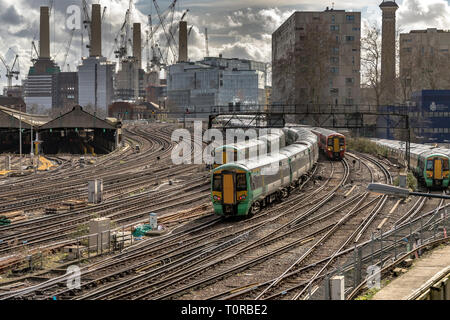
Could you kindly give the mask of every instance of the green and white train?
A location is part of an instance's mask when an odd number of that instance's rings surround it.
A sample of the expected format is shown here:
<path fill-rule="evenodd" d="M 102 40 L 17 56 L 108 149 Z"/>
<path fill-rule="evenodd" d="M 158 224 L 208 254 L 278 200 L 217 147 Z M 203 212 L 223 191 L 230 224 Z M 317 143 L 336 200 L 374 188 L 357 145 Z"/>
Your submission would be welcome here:
<path fill-rule="evenodd" d="M 279 153 L 273 154 L 261 155 L 257 158 L 245 159 L 227 163 L 215 168 L 212 173 L 211 184 L 211 198 L 215 213 L 222 216 L 240 216 L 253 215 L 272 202 L 288 197 L 290 192 L 299 185 L 318 160 L 319 152 L 317 137 L 304 127 L 295 129 L 283 129 L 287 135 L 296 137 L 294 143 L 280 149 Z"/>
<path fill-rule="evenodd" d="M 449 187 L 449 162 L 450 150 L 427 145 L 411 143 L 410 146 L 410 164 L 413 171 L 417 178 L 429 188 L 443 189 Z M 371 139 L 379 146 L 386 148 L 388 157 L 396 160 L 401 163 L 405 163 L 406 151 L 405 143 L 401 141 L 380 139 Z"/>

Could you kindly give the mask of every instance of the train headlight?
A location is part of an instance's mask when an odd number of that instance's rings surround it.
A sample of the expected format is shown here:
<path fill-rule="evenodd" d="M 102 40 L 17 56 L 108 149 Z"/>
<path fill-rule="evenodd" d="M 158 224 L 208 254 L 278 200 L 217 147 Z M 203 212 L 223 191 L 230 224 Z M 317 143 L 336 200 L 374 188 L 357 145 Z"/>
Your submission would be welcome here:
<path fill-rule="evenodd" d="M 431 178 L 433 175 L 433 173 L 431 172 L 427 172 L 427 178 Z"/>
<path fill-rule="evenodd" d="M 214 194 L 213 199 L 216 201 L 220 201 L 221 199 L 219 196 L 215 195 Z"/>
<path fill-rule="evenodd" d="M 246 198 L 246 196 L 245 195 L 241 195 L 239 198 L 239 200 L 245 200 Z"/>
<path fill-rule="evenodd" d="M 443 174 L 444 178 L 448 178 L 449 176 L 449 172 L 447 172 Z"/>
<path fill-rule="evenodd" d="M 332 151 L 334 149 L 332 147 L 328 147 L 328 151 Z"/>

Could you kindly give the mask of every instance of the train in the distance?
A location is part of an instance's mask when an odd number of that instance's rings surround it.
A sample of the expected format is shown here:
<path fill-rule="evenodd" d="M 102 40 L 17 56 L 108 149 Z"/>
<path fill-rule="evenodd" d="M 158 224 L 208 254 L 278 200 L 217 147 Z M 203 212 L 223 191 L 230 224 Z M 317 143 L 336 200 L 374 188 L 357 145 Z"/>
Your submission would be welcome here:
<path fill-rule="evenodd" d="M 440 189 L 449 187 L 449 170 L 450 150 L 427 145 L 411 143 L 410 146 L 410 164 L 413 172 L 419 180 L 429 188 L 435 188 Z M 401 141 L 380 139 L 372 139 L 376 144 L 386 149 L 388 158 L 396 159 L 400 163 L 405 163 L 405 143 Z"/>
<path fill-rule="evenodd" d="M 222 216 L 242 216 L 253 215 L 272 202 L 286 198 L 292 190 L 298 186 L 317 161 L 319 153 L 318 138 L 309 130 L 304 128 L 282 129 L 290 137 L 294 137 L 292 144 L 282 148 L 276 153 L 271 153 L 254 158 L 239 160 L 235 162 L 227 163 L 215 168 L 212 173 L 211 184 L 211 200 L 216 214 Z"/>
<path fill-rule="evenodd" d="M 311 132 L 315 134 L 318 138 L 319 147 L 329 159 L 340 160 L 345 157 L 346 147 L 346 141 L 345 136 L 337 132 L 328 129 L 322 128 L 312 128 Z"/>

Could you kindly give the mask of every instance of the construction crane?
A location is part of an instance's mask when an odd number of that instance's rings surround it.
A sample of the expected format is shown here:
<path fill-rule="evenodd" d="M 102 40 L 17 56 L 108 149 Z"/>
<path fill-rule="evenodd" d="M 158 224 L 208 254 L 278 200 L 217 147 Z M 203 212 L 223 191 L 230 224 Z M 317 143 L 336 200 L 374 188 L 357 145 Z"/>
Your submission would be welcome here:
<path fill-rule="evenodd" d="M 31 55 L 30 53 L 31 58 L 31 62 L 36 62 L 39 56 L 39 53 L 35 44 L 35 43 L 34 39 L 32 42 Z M 35 59 L 34 56 L 33 51 L 36 55 Z"/>
<path fill-rule="evenodd" d="M 159 18 L 161 27 L 163 28 L 164 34 L 166 38 L 168 48 L 166 49 L 171 51 L 175 61 L 177 60 L 177 56 L 175 51 L 171 44 L 171 33 L 166 29 L 165 22 L 165 18 L 162 13 L 156 0 L 153 0 L 153 2 Z M 175 0 L 170 4 L 169 8 L 169 12 L 171 12 L 173 17 L 173 15 L 174 11 L 177 0 Z M 173 39 L 173 34 L 172 37 Z"/>
<path fill-rule="evenodd" d="M 113 49 L 117 59 L 118 57 L 120 61 L 128 56 L 128 45 L 131 41 L 130 37 L 131 29 L 131 25 L 132 9 L 133 1 L 131 0 L 129 2 L 129 7 L 126 12 L 124 21 L 117 35 L 114 40 L 115 42 L 115 47 Z M 120 37 L 120 42 L 119 40 Z"/>
<path fill-rule="evenodd" d="M 84 29 L 86 29 L 88 34 L 89 44 L 85 46 L 87 47 L 85 48 L 90 48 L 91 36 L 91 19 L 88 6 L 86 0 L 83 0 L 82 3 L 83 7 L 83 11 L 84 19 L 83 21 Z M 84 48 L 84 43 L 83 30 L 81 30 L 81 41 L 82 51 Z"/>
<path fill-rule="evenodd" d="M 208 31 L 206 27 L 205 30 L 205 45 L 206 53 L 206 57 L 209 57 L 209 51 L 208 36 Z"/>
<path fill-rule="evenodd" d="M 63 67 L 63 69 L 66 65 L 66 63 L 71 46 L 73 38 L 75 32 L 75 28 L 73 28 L 71 32 L 70 38 L 66 50 L 64 57 L 64 61 L 62 65 Z M 68 63 L 67 66 L 69 66 Z M 70 67 L 69 68 L 70 70 Z"/>
<path fill-rule="evenodd" d="M 103 10 L 103 12 L 101 18 L 101 22 L 103 22 L 106 15 L 107 7 L 105 6 Z"/>
<path fill-rule="evenodd" d="M 12 87 L 12 79 L 15 77 L 17 81 L 20 73 L 19 60 L 18 62 L 19 55 L 16 54 L 12 66 L 9 66 L 6 62 L 6 61 L 2 55 L 0 55 L 0 59 L 6 69 L 7 85 L 8 89 L 11 89 Z M 17 62 L 17 70 L 14 70 L 15 67 Z"/>

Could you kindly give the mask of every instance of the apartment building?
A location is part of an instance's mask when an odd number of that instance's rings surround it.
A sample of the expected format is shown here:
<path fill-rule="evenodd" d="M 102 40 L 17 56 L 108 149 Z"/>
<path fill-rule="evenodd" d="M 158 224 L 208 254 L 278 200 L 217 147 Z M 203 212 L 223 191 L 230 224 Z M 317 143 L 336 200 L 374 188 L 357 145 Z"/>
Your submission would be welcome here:
<path fill-rule="evenodd" d="M 277 104 L 292 104 L 299 105 L 314 104 L 337 105 L 357 105 L 360 101 L 360 79 L 361 13 L 330 9 L 320 12 L 295 12 L 272 34 L 272 103 Z"/>

